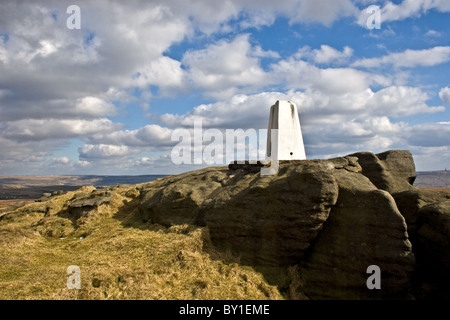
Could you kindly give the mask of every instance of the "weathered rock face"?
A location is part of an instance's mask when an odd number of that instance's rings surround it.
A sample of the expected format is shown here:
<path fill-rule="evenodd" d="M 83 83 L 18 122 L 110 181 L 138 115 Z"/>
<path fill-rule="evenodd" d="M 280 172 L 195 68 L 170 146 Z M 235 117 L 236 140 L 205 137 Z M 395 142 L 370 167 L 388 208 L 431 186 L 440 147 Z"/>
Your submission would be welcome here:
<path fill-rule="evenodd" d="M 209 168 L 166 178 L 141 186 L 140 214 L 144 220 L 166 225 L 181 224 L 194 224 L 208 226 L 212 242 L 220 250 L 229 250 L 240 257 L 243 264 L 284 268 L 299 263 L 304 293 L 312 298 L 322 299 L 373 298 L 389 298 L 406 297 L 410 286 L 410 278 L 415 263 L 408 237 L 405 220 L 399 212 L 392 196 L 388 192 L 378 189 L 397 190 L 410 189 L 415 173 L 412 158 L 405 152 L 391 151 L 377 156 L 368 153 L 354 154 L 364 159 L 363 164 L 375 167 L 374 171 L 361 169 L 359 157 L 349 156 L 327 160 L 291 161 L 281 161 L 278 172 L 271 176 L 260 175 L 259 165 L 231 165 L 230 169 L 223 167 Z M 382 275 L 382 290 L 369 290 L 366 285 L 367 269 L 371 265 L 379 265 Z M 378 173 L 383 177 L 379 182 L 374 178 Z M 407 169 L 401 169 L 402 163 Z"/>
<path fill-rule="evenodd" d="M 339 186 L 339 197 L 336 205 L 332 208 L 329 219 L 325 223 L 322 231 L 314 242 L 307 256 L 301 263 L 301 273 L 304 284 L 303 290 L 313 299 L 354 299 L 387 298 L 403 297 L 407 295 L 414 264 L 414 258 L 408 238 L 405 221 L 399 212 L 391 195 L 385 191 L 377 189 L 368 179 L 356 173 L 335 172 L 335 176 Z M 379 266 L 382 273 L 381 282 L 381 290 L 368 290 L 366 283 L 368 277 L 367 268 L 371 265 Z"/>
<path fill-rule="evenodd" d="M 226 168 L 209 168 L 178 176 L 172 180 L 153 184 L 142 192 L 141 213 L 144 219 L 165 225 L 180 224 L 190 224 L 207 225 L 210 230 L 211 240 L 221 249 L 229 249 L 241 256 L 244 263 L 271 265 L 285 265 L 294 264 L 302 255 L 321 228 L 337 198 L 337 185 L 329 169 L 321 162 L 313 162 L 303 165 L 296 165 L 292 162 L 281 163 L 279 173 L 274 176 L 263 176 L 251 169 L 231 171 Z"/>
<path fill-rule="evenodd" d="M 448 273 L 450 269 L 450 251 L 448 250 L 450 243 L 450 200 L 446 200 L 444 201 L 427 205 L 420 209 L 419 213 L 420 217 L 420 226 L 418 231 L 419 239 L 419 249 L 430 259 L 436 263 L 431 264 L 432 268 L 439 271 L 438 273 L 443 276 L 448 281 L 450 277 Z"/>
<path fill-rule="evenodd" d="M 149 221 L 167 226 L 178 224 L 191 224 L 204 225 L 204 221 L 201 217 L 202 208 L 211 201 L 211 197 L 215 190 L 220 188 L 229 183 L 233 183 L 233 177 L 235 176 L 224 167 L 218 167 L 216 168 L 209 168 L 157 180 L 144 186 L 141 192 L 141 199 L 140 212 L 144 221 Z M 245 185 L 245 178 L 240 182 Z M 235 184 L 239 177 L 234 178 Z"/>
<path fill-rule="evenodd" d="M 405 218 L 407 224 L 409 236 L 413 243 L 414 243 L 417 236 L 417 231 L 419 227 L 419 213 L 420 209 L 429 204 L 438 203 L 445 200 L 450 199 L 450 192 L 442 190 L 412 189 L 414 190 L 408 190 L 392 194 L 397 204 L 398 209 Z"/>
<path fill-rule="evenodd" d="M 262 176 L 258 173 L 247 174 L 243 171 L 236 170 L 234 183 L 225 186 L 214 193 L 209 206 L 205 208 L 204 217 L 206 224 L 209 228 L 212 242 L 222 249 L 230 249 L 235 253 L 241 255 L 241 262 L 251 264 L 277 266 L 285 266 L 297 263 L 321 229 L 323 224 L 328 218 L 331 206 L 335 204 L 338 194 L 337 185 L 331 170 L 327 168 L 326 163 L 318 161 L 311 161 L 303 164 L 299 161 L 281 162 L 277 176 Z M 246 184 L 240 184 L 243 179 Z"/>
<path fill-rule="evenodd" d="M 358 158 L 358 162 L 362 168 L 362 174 L 369 178 L 372 183 L 378 188 L 393 193 L 413 189 L 412 186 L 417 175 L 412 155 L 409 150 L 396 150 L 394 151 L 387 151 L 376 155 L 369 152 L 360 152 L 350 155 Z"/>
<path fill-rule="evenodd" d="M 450 273 L 450 192 L 446 191 L 419 190 L 403 192 L 395 195 L 399 208 L 404 214 L 410 228 L 411 241 L 413 245 L 413 251 L 416 257 L 416 262 L 415 271 L 413 279 L 413 293 L 417 299 L 426 298 L 450 299 Z"/>

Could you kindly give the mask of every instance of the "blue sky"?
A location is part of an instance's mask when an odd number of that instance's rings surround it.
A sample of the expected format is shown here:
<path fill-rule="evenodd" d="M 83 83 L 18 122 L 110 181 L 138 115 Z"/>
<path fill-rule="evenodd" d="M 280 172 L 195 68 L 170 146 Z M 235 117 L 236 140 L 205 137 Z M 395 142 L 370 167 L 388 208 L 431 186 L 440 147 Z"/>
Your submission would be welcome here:
<path fill-rule="evenodd" d="M 267 127 L 270 106 L 280 98 L 297 103 L 308 158 L 330 158 L 360 151 L 381 152 L 392 149 L 408 149 L 413 153 L 417 171 L 450 169 L 450 27 L 450 0 L 369 1 L 365 0 L 206 1 L 56 1 L 1 1 L 0 7 L 0 175 L 39 174 L 171 174 L 195 169 L 206 165 L 176 165 L 171 160 L 171 152 L 177 143 L 170 137 L 179 128 L 193 129 L 194 121 L 202 121 L 204 129 L 263 129 Z M 79 5 L 81 16 L 80 30 L 67 28 L 67 7 L 73 4 Z M 372 4 L 380 9 L 380 29 L 369 29 L 366 23 L 372 14 L 365 11 Z"/>

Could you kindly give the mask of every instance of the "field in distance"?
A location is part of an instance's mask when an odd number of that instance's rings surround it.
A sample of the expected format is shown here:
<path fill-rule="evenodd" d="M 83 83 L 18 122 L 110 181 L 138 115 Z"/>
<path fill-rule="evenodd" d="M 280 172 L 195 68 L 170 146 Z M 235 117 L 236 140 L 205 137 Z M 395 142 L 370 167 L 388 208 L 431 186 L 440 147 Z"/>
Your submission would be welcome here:
<path fill-rule="evenodd" d="M 84 175 L 73 176 L 65 175 L 26 175 L 22 176 L 6 176 L 0 177 L 0 200 L 21 199 L 36 199 L 41 197 L 43 193 L 52 193 L 56 191 L 72 191 L 84 186 L 89 186 L 102 187 L 116 185 L 131 184 L 131 185 L 148 182 L 166 176 L 164 175 L 150 175 L 128 176 L 106 176 Z"/>
<path fill-rule="evenodd" d="M 62 186 L 84 186 L 88 185 L 99 186 L 106 186 L 122 184 L 136 184 L 151 181 L 166 176 L 164 175 L 139 175 L 135 176 L 117 175 L 118 176 L 95 175 L 24 175 L 19 176 L 0 176 L 0 186 L 11 187 L 28 187 L 61 185 Z"/>

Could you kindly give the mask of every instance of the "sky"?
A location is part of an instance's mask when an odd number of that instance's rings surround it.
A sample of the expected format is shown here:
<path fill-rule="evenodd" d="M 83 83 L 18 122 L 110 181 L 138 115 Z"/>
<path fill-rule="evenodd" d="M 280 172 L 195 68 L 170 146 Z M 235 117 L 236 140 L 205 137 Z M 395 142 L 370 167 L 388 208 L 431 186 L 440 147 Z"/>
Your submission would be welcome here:
<path fill-rule="evenodd" d="M 152 174 L 173 174 L 193 170 L 210 164 L 181 164 L 173 162 L 173 151 L 180 143 L 177 133 L 184 129 L 193 134 L 194 123 L 201 123 L 204 131 L 209 129 L 224 133 L 228 130 L 267 129 L 270 107 L 278 100 L 289 100 L 297 105 L 308 159 L 325 159 L 362 151 L 377 153 L 392 149 L 411 150 L 417 171 L 450 169 L 450 0 L 403 0 L 399 1 L 353 0 L 290 0 L 106 1 L 33 1 L 1 0 L 0 5 L 0 175 L 57 174 L 137 175 Z M 67 10 L 75 4 L 80 11 Z M 266 139 L 261 130 L 260 141 Z"/>

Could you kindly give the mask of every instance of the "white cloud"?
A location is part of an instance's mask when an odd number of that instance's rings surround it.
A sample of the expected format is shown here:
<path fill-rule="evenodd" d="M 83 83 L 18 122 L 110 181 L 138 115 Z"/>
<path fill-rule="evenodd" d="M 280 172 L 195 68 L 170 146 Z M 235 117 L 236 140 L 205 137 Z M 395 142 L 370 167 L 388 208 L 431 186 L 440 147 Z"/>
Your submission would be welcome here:
<path fill-rule="evenodd" d="M 320 78 L 316 80 L 315 86 L 327 92 L 344 93 L 355 92 L 359 92 L 368 88 L 372 80 L 370 75 L 355 69 L 347 68 L 329 68 L 320 70 Z"/>
<path fill-rule="evenodd" d="M 244 3 L 239 1 L 182 3 L 178 1 L 156 1 L 149 6 L 140 1 L 116 2 L 97 1 L 83 3 L 83 28 L 79 33 L 65 29 L 65 9 L 70 2 L 51 1 L 29 4 L 7 1 L 1 3 L 0 10 L 7 19 L 0 20 L 0 27 L 9 37 L 7 49 L 2 38 L 0 42 L 0 60 L 8 66 L 0 70 L 14 99 L 1 98 L 0 102 L 11 107 L 0 109 L 1 119 L 15 120 L 33 118 L 81 118 L 112 115 L 113 107 L 101 108 L 83 108 L 79 103 L 83 97 L 112 97 L 111 88 L 121 93 L 120 99 L 126 99 L 123 94 L 128 87 L 139 86 L 144 90 L 147 85 L 157 85 L 163 94 L 171 93 L 171 88 L 183 88 L 189 81 L 179 62 L 163 55 L 173 44 L 193 36 L 197 28 L 202 32 L 210 33 L 220 30 L 232 19 L 239 17 L 255 23 L 247 26 L 259 26 L 265 18 L 273 22 L 273 16 L 286 16 L 292 22 L 320 22 L 328 24 L 343 16 L 349 15 L 354 8 L 349 0 L 329 1 L 325 5 L 303 0 L 292 0 L 276 4 L 271 1 L 251 1 Z M 264 50 L 259 46 L 250 44 L 246 35 L 241 35 L 230 41 L 219 42 L 202 50 L 193 51 L 185 57 L 184 63 L 190 64 L 190 79 L 195 86 L 206 88 L 222 98 L 236 93 L 234 86 L 256 86 L 267 83 L 267 76 L 261 68 L 259 60 L 263 58 L 278 58 L 278 52 Z M 57 14 L 57 19 L 52 18 L 52 14 Z"/>
<path fill-rule="evenodd" d="M 450 88 L 448 87 L 444 87 L 446 88 L 442 88 L 439 93 L 439 96 L 444 103 L 448 105 L 450 105 Z"/>
<path fill-rule="evenodd" d="M 85 138 L 90 144 L 98 144 L 102 143 L 110 145 L 125 145 L 131 147 L 144 147 L 159 148 L 171 146 L 174 144 L 170 139 L 172 133 L 171 129 L 162 127 L 158 125 L 153 124 L 151 125 L 147 125 L 141 128 L 133 130 L 123 130 L 111 132 L 100 132 L 96 134 L 93 134 Z"/>
<path fill-rule="evenodd" d="M 58 158 L 53 158 L 52 160 L 52 164 L 55 165 L 69 165 L 70 163 L 70 161 L 68 157 L 60 157 Z"/>
<path fill-rule="evenodd" d="M 443 107 L 429 107 L 426 103 L 430 96 L 419 88 L 402 86 L 391 86 L 375 92 L 368 87 L 362 87 L 354 91 L 345 90 L 341 92 L 325 85 L 321 89 L 315 88 L 308 88 L 303 91 L 292 90 L 284 93 L 278 92 L 267 92 L 251 95 L 237 95 L 230 99 L 205 105 L 199 105 L 190 112 L 180 115 L 166 113 L 158 119 L 160 123 L 172 128 L 181 127 L 193 127 L 195 120 L 201 120 L 204 128 L 265 128 L 270 106 L 278 100 L 289 100 L 297 104 L 302 118 L 301 121 L 306 130 L 313 130 L 317 127 L 329 126 L 335 131 L 335 124 L 342 124 L 340 132 L 352 132 L 356 135 L 361 135 L 368 130 L 375 133 L 396 133 L 400 129 L 399 124 L 392 124 L 388 117 L 398 117 L 417 114 L 445 111 Z M 331 136 L 339 136 L 332 133 Z"/>
<path fill-rule="evenodd" d="M 253 53 L 252 46 L 249 42 L 249 34 L 242 34 L 230 41 L 221 40 L 217 43 L 209 45 L 204 49 L 186 52 L 183 57 L 182 62 L 188 69 L 189 76 L 194 86 L 213 91 L 217 91 L 226 88 L 241 86 L 246 87 L 265 84 L 268 80 L 268 76 L 265 71 L 260 67 L 260 58 L 264 53 L 260 48 L 256 52 L 257 57 Z M 272 55 L 269 51 L 268 55 Z"/>
<path fill-rule="evenodd" d="M 382 57 L 362 59 L 353 63 L 352 66 L 357 67 L 361 67 L 372 68 L 381 67 L 385 65 L 391 65 L 395 67 L 404 67 L 411 68 L 419 66 L 433 66 L 450 61 L 450 46 L 439 46 L 428 49 L 416 50 L 407 49 L 403 52 L 393 53 Z"/>
<path fill-rule="evenodd" d="M 153 165 L 155 164 L 155 160 L 158 160 L 154 158 L 144 157 L 142 157 L 137 160 L 136 159 L 135 165 L 138 166 L 146 166 Z"/>
<path fill-rule="evenodd" d="M 433 37 L 438 38 L 442 36 L 442 33 L 435 30 L 429 29 L 431 30 L 428 30 L 425 34 L 425 36 L 429 37 Z"/>
<path fill-rule="evenodd" d="M 175 87 L 179 89 L 184 86 L 185 76 L 183 71 L 181 68 L 181 63 L 168 57 L 163 56 L 152 61 L 147 65 L 137 70 L 130 83 L 131 88 L 134 86 L 142 88 L 146 88 L 150 85 L 155 85 L 164 90 L 171 87 Z"/>
<path fill-rule="evenodd" d="M 278 100 L 288 100 L 290 96 L 286 94 L 277 92 L 263 92 L 258 94 L 250 95 L 240 94 L 228 99 L 209 104 L 203 104 L 196 107 L 190 112 L 183 115 L 172 114 L 168 113 L 164 114 L 159 118 L 159 122 L 171 128 L 184 127 L 193 127 L 195 121 L 201 120 L 203 128 L 248 128 L 250 127 L 258 129 L 267 127 L 267 118 L 271 105 Z"/>
<path fill-rule="evenodd" d="M 109 95 L 111 88 L 123 94 L 130 87 L 142 84 L 133 82 L 133 77 L 139 70 L 146 79 L 142 85 L 177 86 L 181 84 L 177 62 L 162 55 L 175 42 L 183 40 L 192 30 L 192 23 L 187 12 L 183 15 L 175 15 L 173 9 L 162 4 L 145 5 L 139 1 L 119 2 L 108 2 L 104 1 L 86 2 L 82 3 L 82 30 L 73 32 L 65 27 L 66 15 L 65 10 L 70 2 L 50 1 L 43 3 L 25 3 L 10 1 L 1 1 L 0 10 L 5 18 L 0 21 L 0 30 L 8 36 L 7 45 L 0 39 L 0 71 L 3 80 L 0 84 L 12 94 L 8 97 L 0 96 L 0 105 L 9 106 L 0 109 L 0 119 L 13 120 L 36 118 L 78 118 L 107 116 L 114 114 L 114 107 L 107 102 L 93 101 Z M 52 13 L 58 17 L 53 19 Z"/>
<path fill-rule="evenodd" d="M 392 86 L 380 90 L 373 95 L 367 103 L 368 108 L 370 108 L 372 114 L 379 115 L 388 115 L 394 117 L 398 117 L 423 113 L 433 113 L 443 111 L 446 109 L 442 106 L 436 107 L 430 107 L 425 103 L 429 98 L 428 94 L 424 92 L 420 89 L 415 87 L 395 86 Z"/>
<path fill-rule="evenodd" d="M 298 10 L 288 13 L 291 22 L 299 22 L 304 23 L 319 22 L 325 25 L 329 26 L 336 20 L 343 17 L 355 15 L 357 10 L 350 0 L 327 0 L 315 1 L 303 0 L 299 1 Z"/>
<path fill-rule="evenodd" d="M 343 51 L 339 51 L 327 45 L 321 45 L 322 48 L 313 50 L 314 58 L 315 63 L 342 63 L 347 61 L 353 54 L 353 50 L 349 46 L 344 47 Z"/>
<path fill-rule="evenodd" d="M 439 147 L 443 146 L 448 147 L 450 146 L 450 123 L 444 123 L 427 123 L 415 125 L 410 127 L 409 130 L 405 130 L 402 134 L 407 141 L 408 144 L 413 146 L 428 147 Z"/>
<path fill-rule="evenodd" d="M 79 115 L 91 116 L 95 117 L 99 117 L 107 115 L 115 115 L 116 111 L 115 106 L 111 103 L 105 101 L 96 97 L 88 96 L 83 98 L 77 99 L 73 113 Z"/>
<path fill-rule="evenodd" d="M 78 160 L 75 164 L 75 166 L 82 168 L 86 168 L 92 166 L 92 165 L 89 161 L 83 160 Z"/>
<path fill-rule="evenodd" d="M 0 135 L 0 143 L 2 151 L 0 154 L 0 163 L 11 162 L 15 161 L 20 163 L 21 162 L 26 162 L 41 161 L 46 157 L 50 155 L 50 151 L 60 147 L 60 143 L 53 141 L 26 141 L 19 144 L 12 140 L 6 138 L 2 135 Z"/>
<path fill-rule="evenodd" d="M 296 88 L 318 90 L 330 93 L 343 93 L 360 92 L 365 90 L 372 84 L 380 84 L 384 85 L 389 84 L 389 80 L 382 76 L 365 72 L 352 68 L 326 68 L 322 69 L 298 58 L 305 55 L 304 49 L 301 52 L 286 59 L 282 60 L 271 66 L 272 72 L 278 83 L 283 83 L 289 88 L 298 89 Z"/>
<path fill-rule="evenodd" d="M 241 15 L 244 19 L 240 22 L 240 26 L 244 28 L 253 27 L 260 27 L 272 24 L 279 15 L 288 18 L 290 24 L 299 23 L 305 24 L 314 23 L 319 23 L 329 26 L 339 18 L 355 15 L 358 11 L 350 0 L 321 0 L 320 2 L 307 0 L 288 0 L 276 2 L 269 0 L 253 0 L 241 1 L 237 0 L 223 1 L 212 1 L 206 0 L 193 3 L 185 3 L 174 0 L 169 2 L 176 12 L 180 14 L 190 13 L 194 20 L 199 26 L 201 30 L 209 34 L 216 30 L 229 30 L 233 27 L 223 22 L 236 18 Z"/>
<path fill-rule="evenodd" d="M 259 46 L 255 46 L 252 48 L 251 55 L 255 57 L 266 58 L 280 58 L 280 57 L 279 53 L 271 50 L 264 50 Z"/>
<path fill-rule="evenodd" d="M 50 118 L 61 119 L 90 119 L 101 118 L 107 116 L 112 116 L 116 114 L 116 107 L 111 103 L 99 98 L 91 96 L 87 96 L 75 99 L 69 99 L 57 97 L 47 98 L 36 96 L 35 100 L 32 99 L 34 92 L 29 92 L 25 93 L 26 88 L 22 88 L 15 90 L 8 90 L 4 95 L 0 94 L 0 105 L 5 106 L 0 109 L 0 117 L 3 121 L 14 120 L 37 119 L 46 119 Z M 29 90 L 39 90 L 39 87 Z M 48 91 L 49 89 L 43 89 Z"/>
<path fill-rule="evenodd" d="M 368 128 L 373 132 L 377 134 L 397 134 L 402 131 L 406 126 L 407 128 L 407 124 L 403 122 L 393 123 L 390 120 L 387 116 L 382 116 L 378 117 L 373 117 L 364 121 L 364 125 Z"/>
<path fill-rule="evenodd" d="M 385 2 L 384 6 L 382 6 L 380 11 L 382 23 L 392 21 L 401 20 L 412 17 L 417 17 L 422 15 L 433 9 L 442 12 L 450 12 L 450 4 L 448 0 L 404 0 L 400 3 L 396 4 L 391 1 Z M 368 14 L 364 8 L 360 12 L 357 21 L 361 26 L 365 26 L 367 20 Z M 374 4 L 373 2 L 369 4 Z"/>
<path fill-rule="evenodd" d="M 418 16 L 430 10 L 435 9 L 442 12 L 446 12 L 450 11 L 450 3 L 445 0 L 404 0 L 399 4 L 394 4 L 390 1 L 386 3 L 381 12 L 384 21 L 388 21 L 401 20 L 410 17 Z"/>
<path fill-rule="evenodd" d="M 95 134 L 101 132 L 110 132 L 119 129 L 122 125 L 114 124 L 111 120 L 102 118 L 104 119 L 84 120 L 68 120 L 50 119 L 46 120 L 42 119 L 31 119 L 6 122 L 3 127 L 0 127 L 0 134 L 4 137 L 18 142 L 27 141 L 33 141 L 49 139 L 59 139 L 72 138 Z"/>
<path fill-rule="evenodd" d="M 80 156 L 80 158 L 85 159 L 104 159 L 122 157 L 129 155 L 132 151 L 126 146 L 107 145 L 103 144 L 93 145 L 88 144 L 82 146 L 78 149 Z"/>

